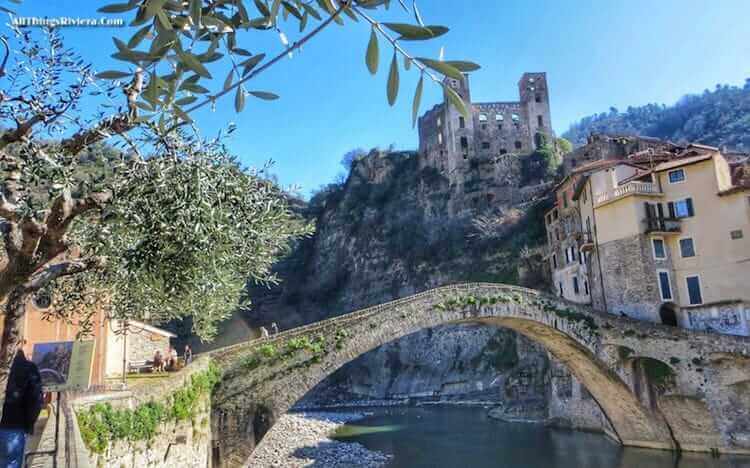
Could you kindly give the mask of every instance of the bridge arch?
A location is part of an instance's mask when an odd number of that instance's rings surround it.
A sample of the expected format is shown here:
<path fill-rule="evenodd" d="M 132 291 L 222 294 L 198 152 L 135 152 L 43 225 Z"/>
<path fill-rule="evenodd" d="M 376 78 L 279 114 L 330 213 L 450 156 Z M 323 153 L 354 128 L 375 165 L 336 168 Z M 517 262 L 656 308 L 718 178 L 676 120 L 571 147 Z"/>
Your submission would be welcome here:
<path fill-rule="evenodd" d="M 665 419 L 656 408 L 644 406 L 628 385 L 612 367 L 612 357 L 607 351 L 611 340 L 610 331 L 616 329 L 612 322 L 623 319 L 593 312 L 588 309 L 528 289 L 494 284 L 472 284 L 445 287 L 290 331 L 271 338 L 233 346 L 214 352 L 214 360 L 224 368 L 224 378 L 214 397 L 213 431 L 217 445 L 215 461 L 221 466 L 244 466 L 255 446 L 280 415 L 284 413 L 318 383 L 345 363 L 377 347 L 422 329 L 446 324 L 475 323 L 511 329 L 541 344 L 568 368 L 593 396 L 614 429 L 616 438 L 625 445 L 675 450 L 678 446 Z M 641 324 L 626 320 L 630 326 L 637 328 Z"/>

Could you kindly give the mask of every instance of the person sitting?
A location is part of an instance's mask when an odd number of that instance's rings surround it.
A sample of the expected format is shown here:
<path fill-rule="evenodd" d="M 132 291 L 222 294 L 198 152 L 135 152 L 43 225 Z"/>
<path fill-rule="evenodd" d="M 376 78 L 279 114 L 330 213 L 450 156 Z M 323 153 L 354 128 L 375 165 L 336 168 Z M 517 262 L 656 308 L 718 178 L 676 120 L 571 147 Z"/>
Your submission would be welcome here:
<path fill-rule="evenodd" d="M 177 370 L 177 353 L 174 348 L 170 346 L 167 352 L 166 361 L 166 370 L 173 371 Z"/>

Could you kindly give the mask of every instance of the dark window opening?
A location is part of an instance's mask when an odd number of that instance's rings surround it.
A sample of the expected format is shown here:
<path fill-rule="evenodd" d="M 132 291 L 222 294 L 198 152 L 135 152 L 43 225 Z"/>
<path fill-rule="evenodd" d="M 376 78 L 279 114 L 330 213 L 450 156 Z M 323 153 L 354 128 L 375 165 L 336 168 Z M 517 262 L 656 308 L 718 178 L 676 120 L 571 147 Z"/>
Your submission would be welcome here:
<path fill-rule="evenodd" d="M 699 278 L 696 276 L 686 278 L 690 305 L 694 305 L 703 304 L 700 282 Z"/>
<path fill-rule="evenodd" d="M 658 276 L 660 288 L 662 300 L 672 300 L 671 287 L 668 273 L 664 271 L 658 272 Z"/>
<path fill-rule="evenodd" d="M 680 247 L 681 255 L 683 258 L 692 257 L 696 256 L 694 243 L 692 238 L 686 238 L 684 239 L 680 239 L 679 243 Z"/>
<path fill-rule="evenodd" d="M 460 144 L 462 149 L 467 149 L 468 147 L 468 141 L 467 137 L 461 137 L 460 140 Z"/>
<path fill-rule="evenodd" d="M 584 289 L 585 295 L 589 295 L 589 289 L 587 280 L 584 280 Z"/>
<path fill-rule="evenodd" d="M 539 127 L 544 127 L 543 121 L 543 117 L 542 115 L 538 115 L 537 118 L 537 122 Z"/>
<path fill-rule="evenodd" d="M 490 142 L 485 142 L 487 141 L 483 142 L 482 143 L 482 149 L 490 149 Z"/>
<path fill-rule="evenodd" d="M 465 127 L 465 120 L 463 116 L 460 116 L 459 119 L 459 128 L 464 129 Z"/>
<path fill-rule="evenodd" d="M 677 317 L 675 309 L 672 304 L 662 304 L 660 308 L 659 313 L 662 324 L 670 326 L 678 326 Z"/>
<path fill-rule="evenodd" d="M 575 294 L 579 294 L 580 290 L 579 289 L 579 284 L 578 279 L 577 277 L 573 277 L 573 289 Z"/>
<path fill-rule="evenodd" d="M 540 93 L 536 93 L 535 96 L 535 102 L 537 103 L 541 103 L 542 101 L 542 97 Z"/>
<path fill-rule="evenodd" d="M 564 295 L 563 285 L 561 281 L 559 284 L 559 295 L 562 296 Z"/>
<path fill-rule="evenodd" d="M 515 148 L 517 149 L 521 149 L 522 147 L 522 143 L 519 141 L 515 141 Z"/>
<path fill-rule="evenodd" d="M 552 256 L 553 266 L 554 269 L 557 269 L 558 267 L 557 259 L 556 254 Z"/>
<path fill-rule="evenodd" d="M 501 155 L 507 154 L 507 150 L 505 148 L 501 148 L 499 152 L 500 156 Z"/>

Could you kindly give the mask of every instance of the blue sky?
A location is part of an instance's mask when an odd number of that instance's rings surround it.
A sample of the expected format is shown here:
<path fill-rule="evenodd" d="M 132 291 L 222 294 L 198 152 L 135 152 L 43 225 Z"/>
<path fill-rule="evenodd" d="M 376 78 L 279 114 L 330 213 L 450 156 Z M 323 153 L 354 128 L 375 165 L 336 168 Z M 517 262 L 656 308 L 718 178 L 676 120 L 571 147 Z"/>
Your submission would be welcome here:
<path fill-rule="evenodd" d="M 518 79 L 524 71 L 547 71 L 554 129 L 561 134 L 575 120 L 593 113 L 651 102 L 671 104 L 686 93 L 697 93 L 718 83 L 741 85 L 750 74 L 750 30 L 745 23 L 750 16 L 750 2 L 743 0 L 661 0 L 657 1 L 551 0 L 419 0 L 419 7 L 426 23 L 448 25 L 452 32 L 426 44 L 408 44 L 417 54 L 436 57 L 441 46 L 445 47 L 446 59 L 471 59 L 484 67 L 470 77 L 474 101 L 516 100 Z M 254 82 L 252 89 L 269 90 L 281 95 L 281 100 L 270 102 L 249 100 L 244 113 L 235 115 L 231 96 L 219 102 L 215 112 L 203 111 L 194 116 L 204 132 L 211 133 L 233 121 L 239 127 L 230 145 L 247 165 L 257 166 L 270 159 L 276 161 L 274 170 L 283 184 L 299 184 L 304 194 L 331 180 L 342 170 L 339 161 L 347 149 L 394 145 L 401 149 L 417 148 L 417 133 L 411 126 L 411 97 L 419 75 L 402 71 L 400 99 L 392 109 L 386 102 L 385 84 L 391 52 L 381 43 L 381 71 L 373 78 L 364 67 L 364 53 L 369 35 L 367 25 L 348 22 L 346 27 L 332 26 L 307 45 L 302 53 L 273 67 Z M 134 31 L 128 28 L 65 28 L 67 44 L 75 47 L 101 70 L 119 65 L 109 58 L 113 50 L 112 35 L 127 39 Z M 97 6 L 118 1 L 66 0 L 25 0 L 21 6 L 13 6 L 20 15 L 98 17 Z M 277 36 L 253 34 L 243 46 L 254 53 L 282 50 Z M 427 86 L 421 111 L 442 99 L 437 87 Z M 380 19 L 412 21 L 397 7 Z M 215 89 L 220 87 L 226 72 L 215 72 Z M 296 27 L 287 29 L 291 40 L 298 36 Z"/>

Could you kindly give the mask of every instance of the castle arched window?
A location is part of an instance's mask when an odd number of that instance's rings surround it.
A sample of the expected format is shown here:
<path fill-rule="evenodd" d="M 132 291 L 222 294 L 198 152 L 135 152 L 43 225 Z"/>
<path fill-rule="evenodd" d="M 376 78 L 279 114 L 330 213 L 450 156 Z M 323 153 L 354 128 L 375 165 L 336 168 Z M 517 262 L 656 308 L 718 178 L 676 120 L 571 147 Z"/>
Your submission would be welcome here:
<path fill-rule="evenodd" d="M 479 114 L 479 121 L 482 122 L 487 122 L 488 118 L 487 119 L 487 115 L 482 113 L 483 114 Z"/>
<path fill-rule="evenodd" d="M 532 77 L 528 79 L 529 83 L 534 83 L 535 81 L 536 80 Z"/>
<path fill-rule="evenodd" d="M 495 117 L 496 122 L 503 122 L 504 120 L 504 116 L 501 114 L 496 114 Z"/>
<path fill-rule="evenodd" d="M 491 142 L 485 141 L 483 142 L 482 143 L 482 149 L 490 149 L 491 146 L 490 143 Z"/>
<path fill-rule="evenodd" d="M 465 127 L 465 120 L 463 116 L 459 116 L 459 128 L 464 129 Z"/>
<path fill-rule="evenodd" d="M 516 149 L 520 149 L 522 148 L 522 144 L 521 141 L 516 140 L 515 143 L 515 147 Z"/>
<path fill-rule="evenodd" d="M 542 98 L 540 93 L 536 93 L 535 96 L 535 101 L 536 103 L 540 103 L 542 102 Z"/>
<path fill-rule="evenodd" d="M 520 120 L 520 116 L 518 114 L 514 113 L 511 116 L 511 118 L 514 123 L 518 123 Z"/>

